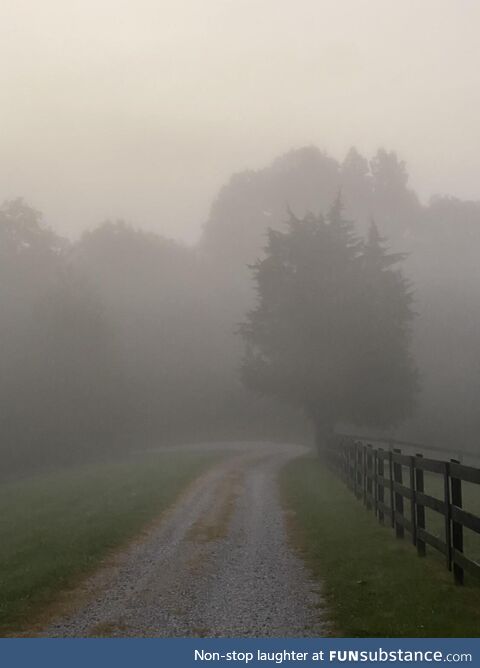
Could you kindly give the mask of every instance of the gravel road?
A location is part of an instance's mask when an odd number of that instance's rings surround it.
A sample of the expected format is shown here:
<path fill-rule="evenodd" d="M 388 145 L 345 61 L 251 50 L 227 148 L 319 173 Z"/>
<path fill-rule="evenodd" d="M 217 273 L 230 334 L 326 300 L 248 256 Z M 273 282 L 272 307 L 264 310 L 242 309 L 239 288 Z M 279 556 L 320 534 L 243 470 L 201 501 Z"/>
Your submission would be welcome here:
<path fill-rule="evenodd" d="M 215 637 L 302 637 L 327 635 L 328 623 L 323 616 L 321 593 L 311 579 L 303 562 L 288 543 L 285 518 L 280 502 L 277 484 L 277 473 L 288 460 L 303 453 L 304 449 L 298 446 L 261 443 L 254 446 L 230 447 L 226 458 L 195 481 L 171 509 L 155 525 L 82 584 L 72 595 L 69 611 L 49 625 L 41 635 L 52 637 L 106 636 L 111 637 L 170 637 L 174 636 Z"/>

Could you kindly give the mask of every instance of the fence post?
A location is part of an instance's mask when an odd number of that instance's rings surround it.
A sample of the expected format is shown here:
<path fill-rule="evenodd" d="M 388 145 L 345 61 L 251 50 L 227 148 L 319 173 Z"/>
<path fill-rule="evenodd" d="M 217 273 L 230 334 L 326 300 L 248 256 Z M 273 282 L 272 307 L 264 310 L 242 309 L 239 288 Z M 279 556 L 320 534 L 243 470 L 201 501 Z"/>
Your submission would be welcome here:
<path fill-rule="evenodd" d="M 372 446 L 368 443 L 365 450 L 366 469 L 366 501 L 367 509 L 372 510 L 373 493 L 373 489 L 372 485 L 373 479 L 373 465 Z"/>
<path fill-rule="evenodd" d="M 445 541 L 447 548 L 446 559 L 447 569 L 451 571 L 452 569 L 452 548 L 451 525 L 451 504 L 450 495 L 449 472 L 449 464 L 445 461 L 444 472 L 444 492 L 445 514 Z"/>
<path fill-rule="evenodd" d="M 458 552 L 463 554 L 463 527 L 459 522 L 452 521 L 452 537 L 453 553 Z M 451 477 L 451 501 L 452 505 L 462 509 L 462 490 L 461 479 Z M 453 565 L 454 580 L 456 584 L 461 585 L 464 583 L 464 571 L 462 567 L 455 563 L 454 560 Z M 460 463 L 455 460 L 450 460 L 454 463 Z"/>
<path fill-rule="evenodd" d="M 357 484 L 357 470 L 356 449 L 356 441 L 352 442 L 351 450 L 352 468 L 352 488 L 354 492 L 354 494 L 356 494 Z"/>
<path fill-rule="evenodd" d="M 403 517 L 404 513 L 404 507 L 403 496 L 399 493 L 395 491 L 395 516 L 397 513 Z M 394 479 L 396 483 L 403 484 L 402 465 L 398 463 L 393 464 Z M 404 527 L 399 523 L 395 519 L 396 538 L 404 538 Z M 394 449 L 394 453 L 401 453 L 401 449 Z"/>
<path fill-rule="evenodd" d="M 364 484 L 363 475 L 363 468 L 362 464 L 363 458 L 363 447 L 362 445 L 358 440 L 356 454 L 357 458 L 357 493 L 358 499 L 363 499 L 363 482 Z"/>
<path fill-rule="evenodd" d="M 357 441 L 354 441 L 353 444 L 353 492 L 357 497 Z"/>
<path fill-rule="evenodd" d="M 361 448 L 362 456 L 362 463 L 363 477 L 362 475 L 363 483 L 363 501 L 364 505 L 368 507 L 367 500 L 367 450 L 366 445 L 362 444 L 362 450 Z"/>
<path fill-rule="evenodd" d="M 391 525 L 393 529 L 395 526 L 394 505 L 393 474 L 392 452 L 390 449 L 389 454 L 389 470 L 390 492 L 390 498 L 391 520 Z"/>
<path fill-rule="evenodd" d="M 409 472 L 409 479 L 411 495 L 410 504 L 410 511 L 412 530 L 412 541 L 413 545 L 416 545 L 416 503 L 415 480 L 415 473 L 414 458 L 413 456 L 410 457 Z"/>
<path fill-rule="evenodd" d="M 384 504 L 384 488 L 383 484 L 384 474 L 384 459 L 381 457 L 377 457 L 377 465 L 378 477 L 382 477 L 382 481 L 377 479 L 377 486 L 378 490 L 377 495 L 379 504 Z M 380 523 L 384 524 L 384 514 L 383 510 L 379 506 L 378 511 L 378 518 Z M 383 453 L 383 449 L 380 448 L 379 451 Z"/>
<path fill-rule="evenodd" d="M 425 529 L 425 507 L 416 500 L 416 522 L 417 528 Z M 419 468 L 415 468 L 416 488 L 416 492 L 424 493 L 424 471 Z M 418 556 L 424 557 L 426 553 L 426 547 L 425 542 L 417 536 L 417 540 L 416 543 Z M 421 458 L 424 456 L 418 453 L 415 457 Z"/>
<path fill-rule="evenodd" d="M 355 475 L 356 475 L 355 471 L 354 448 L 354 442 L 350 442 L 349 447 L 349 476 L 350 486 L 351 490 L 355 493 Z"/>
<path fill-rule="evenodd" d="M 346 477 L 346 482 L 349 488 L 350 487 L 351 487 L 350 464 L 350 447 L 347 441 L 346 440 L 345 447 L 345 463 L 346 467 L 345 471 Z"/>

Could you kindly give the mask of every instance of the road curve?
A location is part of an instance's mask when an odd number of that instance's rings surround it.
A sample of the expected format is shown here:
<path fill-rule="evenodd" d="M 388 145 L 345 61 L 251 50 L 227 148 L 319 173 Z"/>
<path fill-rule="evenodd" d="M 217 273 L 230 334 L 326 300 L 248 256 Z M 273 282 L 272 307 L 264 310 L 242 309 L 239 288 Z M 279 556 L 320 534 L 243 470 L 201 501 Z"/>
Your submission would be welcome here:
<path fill-rule="evenodd" d="M 321 592 L 311 579 L 305 565 L 288 543 L 285 518 L 279 498 L 276 474 L 288 460 L 303 453 L 304 449 L 298 446 L 261 443 L 251 446 L 231 448 L 225 460 L 198 478 L 158 523 L 87 580 L 73 596 L 74 604 L 69 611 L 49 625 L 40 635 L 51 637 L 86 637 L 97 636 L 120 637 L 304 637 L 327 635 L 328 623 L 323 617 Z"/>

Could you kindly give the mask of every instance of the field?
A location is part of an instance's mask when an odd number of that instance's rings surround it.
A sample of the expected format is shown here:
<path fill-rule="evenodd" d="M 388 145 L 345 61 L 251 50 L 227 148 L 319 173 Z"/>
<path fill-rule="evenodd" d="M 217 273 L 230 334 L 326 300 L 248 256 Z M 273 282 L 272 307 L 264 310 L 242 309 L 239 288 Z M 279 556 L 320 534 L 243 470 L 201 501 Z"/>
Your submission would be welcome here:
<path fill-rule="evenodd" d="M 170 451 L 165 453 L 144 455 L 115 463 L 85 467 L 0 486 L 0 635 L 8 635 L 28 626 L 43 609 L 54 601 L 61 591 L 71 586 L 81 576 L 92 570 L 104 556 L 127 541 L 171 504 L 180 491 L 214 460 L 213 456 L 199 453 Z"/>
<path fill-rule="evenodd" d="M 465 587 L 455 587 L 451 573 L 445 569 L 442 559 L 429 550 L 429 555 L 424 559 L 417 557 L 416 551 L 407 541 L 396 540 L 391 529 L 380 526 L 372 513 L 367 511 L 346 487 L 315 458 L 302 458 L 291 463 L 284 469 L 281 482 L 286 506 L 294 512 L 291 524 L 292 537 L 304 554 L 314 574 L 323 584 L 330 615 L 335 625 L 333 634 L 356 637 L 477 637 L 480 626 L 480 585 L 470 579 Z M 476 502 L 470 490 L 468 497 L 469 510 Z M 469 540 L 467 547 L 474 548 Z"/>

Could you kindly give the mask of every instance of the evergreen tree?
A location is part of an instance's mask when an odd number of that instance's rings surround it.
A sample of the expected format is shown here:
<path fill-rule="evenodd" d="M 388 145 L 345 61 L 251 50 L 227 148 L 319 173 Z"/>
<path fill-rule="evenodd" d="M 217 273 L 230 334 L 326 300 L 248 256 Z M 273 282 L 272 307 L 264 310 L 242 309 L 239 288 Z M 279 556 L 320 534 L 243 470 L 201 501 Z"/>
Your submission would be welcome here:
<path fill-rule="evenodd" d="M 355 234 L 353 224 L 343 217 L 341 199 L 338 195 L 326 217 L 309 214 L 300 220 L 290 213 L 286 232 L 269 231 L 265 257 L 252 266 L 259 301 L 240 328 L 247 349 L 242 370 L 244 382 L 257 391 L 274 395 L 303 408 L 315 424 L 318 445 L 323 446 L 338 421 L 384 426 L 406 416 L 411 407 L 415 386 L 415 373 L 409 353 L 409 324 L 412 317 L 410 292 L 402 276 L 392 268 L 403 257 L 387 253 L 373 225 L 364 245 Z"/>
<path fill-rule="evenodd" d="M 410 415 L 413 411 L 415 394 L 418 388 L 418 376 L 410 351 L 411 325 L 414 315 L 412 307 L 413 297 L 411 286 L 397 267 L 405 258 L 406 254 L 388 252 L 385 239 L 379 234 L 376 224 L 372 220 L 362 252 L 362 276 L 360 301 L 364 318 L 362 329 L 362 344 L 357 379 L 368 379 L 363 389 L 359 388 L 359 400 L 353 418 L 356 423 L 383 427 L 392 426 Z"/>

